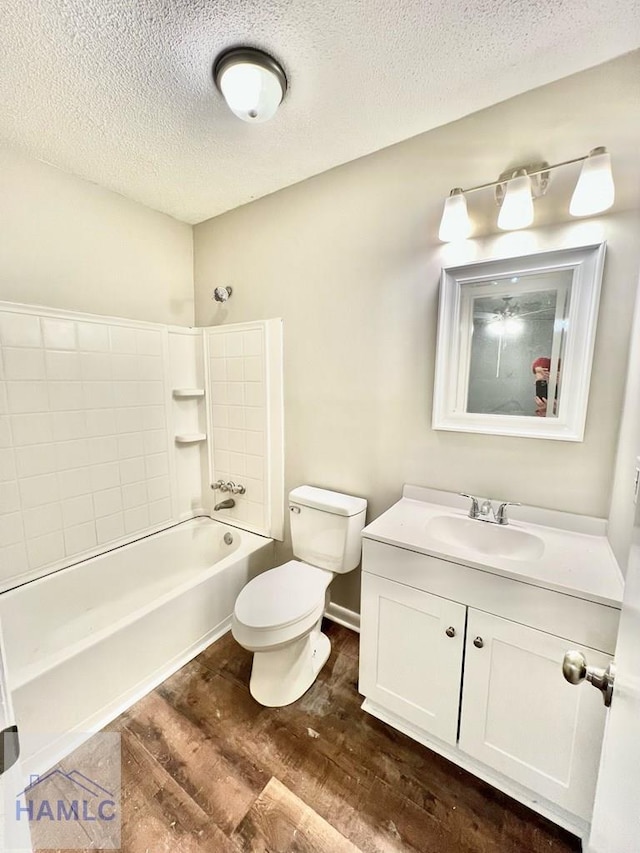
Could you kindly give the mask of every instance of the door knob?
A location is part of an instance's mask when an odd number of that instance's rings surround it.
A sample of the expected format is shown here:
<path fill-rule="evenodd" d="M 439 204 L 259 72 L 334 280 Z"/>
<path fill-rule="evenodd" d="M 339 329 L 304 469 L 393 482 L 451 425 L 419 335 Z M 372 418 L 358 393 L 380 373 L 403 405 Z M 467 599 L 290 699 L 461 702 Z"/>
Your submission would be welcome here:
<path fill-rule="evenodd" d="M 484 644 L 482 637 L 478 636 L 473 640 L 474 647 L 479 648 L 483 648 Z"/>
<path fill-rule="evenodd" d="M 589 667 L 583 653 L 577 650 L 568 650 L 564 656 L 562 670 L 564 677 L 569 683 L 576 685 L 586 680 L 603 693 L 603 700 L 606 707 L 611 706 L 615 676 L 615 664 L 611 661 L 605 670 L 594 667 Z"/>
<path fill-rule="evenodd" d="M 449 626 L 446 630 L 445 632 L 447 636 L 447 637 L 451 638 L 455 637 L 456 633 L 455 629 L 453 626 Z"/>

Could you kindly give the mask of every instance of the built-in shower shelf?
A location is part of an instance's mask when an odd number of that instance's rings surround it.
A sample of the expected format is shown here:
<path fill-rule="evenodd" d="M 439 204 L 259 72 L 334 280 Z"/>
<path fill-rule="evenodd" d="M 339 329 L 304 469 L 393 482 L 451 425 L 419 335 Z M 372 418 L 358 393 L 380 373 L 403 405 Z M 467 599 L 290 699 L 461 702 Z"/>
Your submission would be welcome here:
<path fill-rule="evenodd" d="M 204 397 L 204 389 L 196 388 L 177 388 L 173 390 L 173 398 L 178 399 L 195 398 Z"/>
<path fill-rule="evenodd" d="M 206 433 L 192 433 L 188 434 L 181 434 L 175 435 L 175 440 L 176 444 L 192 444 L 201 442 L 206 441 L 207 437 Z"/>

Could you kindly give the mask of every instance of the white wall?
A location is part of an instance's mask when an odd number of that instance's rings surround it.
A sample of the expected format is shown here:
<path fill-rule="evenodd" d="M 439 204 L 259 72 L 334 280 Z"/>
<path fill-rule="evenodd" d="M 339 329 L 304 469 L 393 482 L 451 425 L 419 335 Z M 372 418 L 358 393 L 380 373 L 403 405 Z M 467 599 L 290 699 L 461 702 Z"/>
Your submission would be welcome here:
<path fill-rule="evenodd" d="M 635 94 L 640 55 L 636 53 L 529 93 L 306 181 L 195 227 L 196 322 L 201 325 L 284 317 L 285 357 L 286 488 L 305 482 L 368 497 L 372 519 L 398 498 L 404 482 L 479 493 L 572 512 L 607 516 L 640 254 L 636 191 L 639 175 Z M 608 246 L 585 442 L 574 443 L 437 432 L 430 428 L 439 276 L 443 264 L 589 242 L 607 238 Z M 601 143 L 611 150 L 618 185 L 615 211 L 589 222 L 565 221 L 578 166 L 555 172 L 549 194 L 536 202 L 536 228 L 526 232 L 496 236 L 496 210 L 490 191 L 474 195 L 468 202 L 481 236 L 462 249 L 438 243 L 437 230 L 443 200 L 452 186 L 469 186 L 493 179 L 509 165 L 545 159 L 552 163 L 579 156 Z M 345 605 L 358 608 L 358 579 L 356 573 L 337 580 L 333 598 Z M 215 285 L 233 285 L 233 297 L 221 308 L 209 300 Z"/>
<path fill-rule="evenodd" d="M 0 149 L 0 300 L 40 305 L 180 325 L 193 324 L 193 264 L 191 227 L 110 191 L 8 149 Z"/>

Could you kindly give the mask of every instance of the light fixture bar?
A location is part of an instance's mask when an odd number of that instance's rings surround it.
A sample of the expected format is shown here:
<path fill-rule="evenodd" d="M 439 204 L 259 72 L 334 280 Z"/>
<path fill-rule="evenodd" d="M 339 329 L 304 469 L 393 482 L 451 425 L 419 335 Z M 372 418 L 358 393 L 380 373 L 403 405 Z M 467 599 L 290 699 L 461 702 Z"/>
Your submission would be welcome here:
<path fill-rule="evenodd" d="M 534 221 L 533 200 L 545 195 L 549 185 L 549 175 L 551 171 L 572 164 L 582 163 L 582 169 L 571 200 L 569 211 L 572 216 L 590 216 L 608 209 L 614 204 L 615 190 L 611 168 L 611 158 L 605 147 L 592 148 L 588 155 L 565 160 L 551 165 L 545 162 L 530 163 L 505 170 L 496 180 L 463 189 L 459 187 L 452 190 L 445 202 L 438 237 L 443 242 L 452 242 L 468 238 L 472 230 L 472 224 L 468 215 L 466 199 L 467 194 L 495 187 L 495 198 L 500 211 L 497 223 L 500 230 L 517 230 L 529 227 Z"/>
<path fill-rule="evenodd" d="M 527 173 L 530 177 L 547 172 L 568 165 L 585 161 L 594 153 L 604 153 L 605 149 L 600 147 L 594 149 L 588 155 L 563 161 L 552 165 L 544 165 L 540 168 L 529 171 L 527 168 Z M 503 176 L 496 180 L 467 188 L 461 190 L 465 194 L 497 186 L 501 184 L 505 183 L 506 178 Z M 514 172 L 518 171 L 517 167 Z"/>

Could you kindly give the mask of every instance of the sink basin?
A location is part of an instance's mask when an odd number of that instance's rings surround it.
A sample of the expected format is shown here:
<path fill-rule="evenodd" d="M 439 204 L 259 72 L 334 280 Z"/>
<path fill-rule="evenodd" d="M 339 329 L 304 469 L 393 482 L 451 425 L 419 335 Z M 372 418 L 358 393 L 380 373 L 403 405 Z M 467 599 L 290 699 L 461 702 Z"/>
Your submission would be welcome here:
<path fill-rule="evenodd" d="M 536 560 L 541 558 L 544 552 L 544 541 L 538 536 L 507 525 L 503 526 L 465 517 L 445 515 L 438 515 L 430 519 L 425 526 L 425 532 L 431 537 L 449 545 L 460 546 L 483 554 L 519 560 Z"/>

